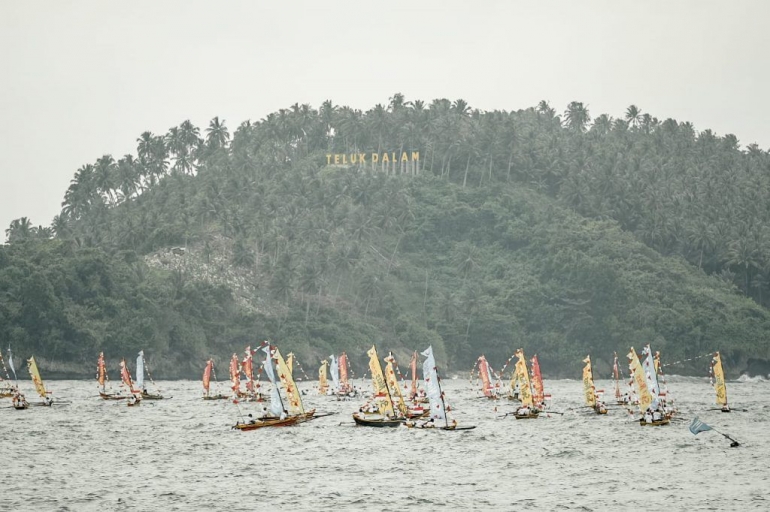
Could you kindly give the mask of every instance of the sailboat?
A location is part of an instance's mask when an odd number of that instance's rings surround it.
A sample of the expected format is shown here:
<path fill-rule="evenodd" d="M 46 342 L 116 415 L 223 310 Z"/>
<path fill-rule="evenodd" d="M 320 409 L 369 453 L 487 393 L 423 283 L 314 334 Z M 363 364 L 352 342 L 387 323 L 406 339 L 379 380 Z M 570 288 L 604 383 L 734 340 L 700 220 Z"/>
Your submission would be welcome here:
<path fill-rule="evenodd" d="M 266 358 L 263 364 L 268 380 L 273 384 L 270 403 L 270 410 L 265 412 L 262 418 L 252 419 L 247 422 L 238 422 L 232 428 L 243 431 L 248 431 L 266 427 L 290 426 L 312 419 L 315 413 L 315 409 L 305 411 L 300 394 L 287 365 L 278 348 L 267 344 L 262 348 L 266 354 Z M 286 402 L 282 399 L 279 388 L 279 382 L 286 395 Z M 273 367 L 274 361 L 278 371 L 278 380 Z"/>
<path fill-rule="evenodd" d="M 361 426 L 380 427 L 397 427 L 402 424 L 405 414 L 398 414 L 395 409 L 390 389 L 383 373 L 382 368 L 377 355 L 376 347 L 374 345 L 366 353 L 370 357 L 369 364 L 372 379 L 373 391 L 372 399 L 353 414 L 353 418 L 356 424 Z"/>
<path fill-rule="evenodd" d="M 534 419 L 538 417 L 541 410 L 537 407 L 533 400 L 532 388 L 526 364 L 523 349 L 518 349 L 515 354 L 518 359 L 515 365 L 514 374 L 514 378 L 515 384 L 519 391 L 519 398 L 521 402 L 521 406 L 515 411 L 514 415 L 516 419 Z"/>
<path fill-rule="evenodd" d="M 430 402 L 430 410 L 429 419 L 425 421 L 414 421 L 410 420 L 406 422 L 406 426 L 413 428 L 433 428 L 448 431 L 455 431 L 472 430 L 476 426 L 458 426 L 457 421 L 453 419 L 450 424 L 447 414 L 447 409 L 444 392 L 442 391 L 436 363 L 431 345 L 421 354 L 427 358 L 423 364 L 423 375 L 426 392 Z"/>
<path fill-rule="evenodd" d="M 535 354 L 530 361 L 531 369 L 533 400 L 535 407 L 541 411 L 544 411 L 547 405 L 547 400 L 551 400 L 551 395 L 544 392 L 544 388 L 542 376 L 537 355 Z"/>
<path fill-rule="evenodd" d="M 716 403 L 721 406 L 721 412 L 730 412 L 731 410 L 728 404 L 726 390 L 726 385 L 721 360 L 720 352 L 715 352 L 711 363 L 710 372 L 712 377 L 712 381 L 716 394 Z"/>
<path fill-rule="evenodd" d="M 125 359 L 122 359 L 120 365 L 122 383 L 127 389 L 130 394 L 127 404 L 129 406 L 139 405 L 141 402 L 142 392 L 140 389 L 136 389 L 132 380 L 130 373 L 126 364 Z"/>
<path fill-rule="evenodd" d="M 34 405 L 47 406 L 51 406 L 54 400 L 49 396 L 50 392 L 46 388 L 40 374 L 33 355 L 27 362 L 28 364 L 28 369 L 36 390 L 43 400 L 43 402 L 34 403 Z"/>
<path fill-rule="evenodd" d="M 17 388 L 18 387 L 11 383 L 11 379 L 1 352 L 0 353 L 0 363 L 2 363 L 3 371 L 6 377 L 4 380 L 1 376 L 0 379 L 0 398 L 9 398 L 14 396 L 18 392 Z M 10 353 L 10 347 L 9 350 Z"/>
<path fill-rule="evenodd" d="M 659 401 L 658 394 L 659 390 L 651 353 L 648 344 L 643 354 L 647 356 L 645 360 L 645 366 L 647 370 L 643 369 L 641 362 L 633 347 L 628 355 L 629 361 L 629 369 L 631 376 L 631 383 L 635 385 L 636 400 L 638 400 L 638 404 L 641 415 L 639 422 L 641 426 L 659 426 L 668 424 L 670 420 L 659 412 Z M 656 414 L 652 414 L 654 410 Z"/>
<path fill-rule="evenodd" d="M 482 383 L 482 392 L 484 397 L 490 399 L 498 399 L 499 397 L 497 390 L 492 383 L 493 381 L 492 371 L 483 353 L 477 360 L 478 373 Z"/>
<path fill-rule="evenodd" d="M 621 393 L 620 386 L 620 382 L 622 378 L 622 372 L 618 360 L 617 352 L 614 352 L 613 373 L 613 377 L 615 385 L 615 392 L 614 390 L 616 405 L 628 405 L 632 401 L 630 392 Z"/>
<path fill-rule="evenodd" d="M 586 405 L 590 407 L 598 414 L 607 414 L 607 409 L 594 385 L 590 355 L 583 360 L 585 364 L 583 371 L 583 381 L 584 393 Z"/>
<path fill-rule="evenodd" d="M 18 381 L 13 361 L 12 352 L 9 344 L 8 351 L 8 364 L 14 375 L 15 386 L 13 384 L 12 403 L 15 410 L 23 410 L 28 408 L 29 404 L 23 393 L 21 393 L 18 387 Z M 6 374 L 8 377 L 9 382 L 10 380 L 10 376 L 6 369 Z"/>
<path fill-rule="evenodd" d="M 338 358 L 339 370 L 339 383 L 338 394 L 342 396 L 355 397 L 357 393 L 354 387 L 349 381 L 349 366 L 348 357 L 344 351 Z"/>
<path fill-rule="evenodd" d="M 136 363 L 137 372 L 136 381 L 137 388 L 141 390 L 141 398 L 148 400 L 160 400 L 164 398 L 158 389 L 150 373 L 146 363 L 143 351 L 139 351 Z M 145 375 L 145 370 L 155 390 L 155 393 L 148 392 L 145 385 L 144 379 Z"/>
<path fill-rule="evenodd" d="M 323 360 L 319 369 L 318 375 L 319 377 L 319 393 L 323 395 L 327 394 L 329 387 L 327 376 L 327 371 L 329 363 L 325 360 Z"/>
<path fill-rule="evenodd" d="M 409 393 L 409 400 L 415 404 L 422 403 L 426 403 L 429 401 L 424 389 L 419 388 L 417 373 L 418 356 L 417 351 L 414 351 L 410 362 L 411 378 L 411 385 Z"/>
<path fill-rule="evenodd" d="M 100 352 L 97 362 L 97 380 L 99 387 L 99 394 L 102 399 L 109 400 L 122 400 L 128 398 L 128 395 L 108 391 L 106 386 L 109 379 L 107 373 L 103 352 Z"/>
<path fill-rule="evenodd" d="M 384 361 L 386 362 L 385 375 L 387 383 L 391 396 L 394 401 L 399 415 L 410 419 L 423 417 L 429 413 L 421 404 L 417 403 L 407 404 L 402 393 L 394 367 L 396 366 L 396 361 L 391 351 Z"/>
<path fill-rule="evenodd" d="M 216 400 L 227 399 L 227 396 L 218 392 L 212 394 L 210 390 L 210 383 L 212 374 L 216 383 L 216 376 L 214 370 L 214 364 L 213 359 L 210 358 L 207 362 L 206 366 L 204 369 L 202 380 L 204 391 L 203 400 Z"/>

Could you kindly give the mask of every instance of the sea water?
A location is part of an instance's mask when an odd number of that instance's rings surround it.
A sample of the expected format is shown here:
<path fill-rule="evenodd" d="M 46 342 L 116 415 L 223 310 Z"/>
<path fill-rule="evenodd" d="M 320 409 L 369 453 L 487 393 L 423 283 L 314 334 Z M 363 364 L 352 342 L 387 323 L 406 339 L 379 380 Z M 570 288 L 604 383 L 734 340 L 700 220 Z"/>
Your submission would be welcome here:
<path fill-rule="evenodd" d="M 13 410 L 9 399 L 0 401 L 0 476 L 0 510 L 101 510 L 405 510 L 409 508 L 465 510 L 770 510 L 770 382 L 728 382 L 728 397 L 733 407 L 749 411 L 726 414 L 713 409 L 714 392 L 705 379 L 669 377 L 668 388 L 681 417 L 665 427 L 642 427 L 624 407 L 611 407 L 607 416 L 599 416 L 583 406 L 582 382 L 574 380 L 545 380 L 545 390 L 552 395 L 551 413 L 533 421 L 501 416 L 514 410 L 513 402 L 479 399 L 478 385 L 462 380 L 444 380 L 443 386 L 458 425 L 477 425 L 474 430 L 461 432 L 355 427 L 351 415 L 365 400 L 338 401 L 318 394 L 311 382 L 300 383 L 306 407 L 335 414 L 292 427 L 241 432 L 230 429 L 242 414 L 256 413 L 262 404 L 201 400 L 201 383 L 188 381 L 158 382 L 161 391 L 172 399 L 144 402 L 138 407 L 127 407 L 125 402 L 100 400 L 94 381 L 48 381 L 55 398 L 72 402 L 68 405 Z M 742 446 L 730 449 L 730 441 L 713 431 L 693 435 L 688 431 L 689 420 L 694 416 L 738 440 Z M 599 381 L 611 403 L 612 383 Z M 34 402 L 31 383 L 24 381 L 21 387 Z"/>

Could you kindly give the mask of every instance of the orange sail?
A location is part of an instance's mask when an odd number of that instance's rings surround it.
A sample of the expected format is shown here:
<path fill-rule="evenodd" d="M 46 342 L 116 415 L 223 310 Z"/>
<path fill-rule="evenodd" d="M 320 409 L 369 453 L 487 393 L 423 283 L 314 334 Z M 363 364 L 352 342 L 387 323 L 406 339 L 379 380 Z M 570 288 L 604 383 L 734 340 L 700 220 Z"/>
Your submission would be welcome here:
<path fill-rule="evenodd" d="M 104 359 L 103 352 L 100 353 L 97 364 L 97 381 L 103 392 L 105 390 L 106 372 L 106 368 Z"/>
<path fill-rule="evenodd" d="M 532 384 L 533 394 L 533 400 L 536 407 L 542 407 L 545 399 L 543 382 L 538 360 L 537 355 L 534 355 L 531 361 Z"/>
<path fill-rule="evenodd" d="M 230 364 L 230 373 L 231 387 L 236 397 L 240 394 L 240 371 L 238 358 L 237 354 L 233 353 Z"/>
<path fill-rule="evenodd" d="M 210 382 L 213 365 L 213 360 L 209 359 L 204 370 L 203 377 L 203 387 L 205 391 L 205 395 L 209 395 Z"/>
<path fill-rule="evenodd" d="M 124 385 L 128 388 L 131 393 L 136 394 L 141 394 L 140 390 L 135 390 L 130 374 L 125 362 L 125 359 L 122 359 L 120 364 L 121 372 L 121 379 Z"/>
<path fill-rule="evenodd" d="M 481 379 L 482 383 L 482 389 L 484 396 L 489 397 L 493 395 L 492 383 L 490 377 L 490 369 L 484 355 L 483 355 L 478 358 L 478 365 L 479 375 Z"/>
<path fill-rule="evenodd" d="M 350 386 L 348 380 L 348 364 L 347 357 L 344 351 L 339 357 L 338 362 L 339 366 L 340 384 L 340 388 L 344 393 L 348 393 L 350 390 Z"/>
<path fill-rule="evenodd" d="M 246 354 L 242 362 L 241 370 L 246 377 L 246 388 L 250 393 L 254 393 L 253 368 L 253 360 L 251 351 L 250 347 L 251 346 L 247 347 L 245 352 Z"/>
<path fill-rule="evenodd" d="M 619 382 L 620 378 L 620 374 L 617 354 L 615 351 L 614 356 L 613 373 L 613 377 L 615 381 L 615 393 L 616 401 L 620 401 L 622 397 Z"/>
<path fill-rule="evenodd" d="M 413 400 L 417 394 L 417 387 L 418 383 L 417 378 L 417 361 L 418 357 L 417 355 L 417 351 L 414 351 L 410 364 L 411 370 L 411 378 L 412 376 L 410 396 Z"/>

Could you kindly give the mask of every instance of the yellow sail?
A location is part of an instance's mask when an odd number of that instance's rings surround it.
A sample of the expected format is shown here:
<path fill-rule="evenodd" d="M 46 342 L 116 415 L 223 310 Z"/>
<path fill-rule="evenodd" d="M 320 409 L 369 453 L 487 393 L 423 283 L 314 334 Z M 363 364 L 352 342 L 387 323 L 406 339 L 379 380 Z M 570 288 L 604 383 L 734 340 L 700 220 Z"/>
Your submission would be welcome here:
<path fill-rule="evenodd" d="M 304 409 L 299 391 L 296 386 L 291 373 L 285 361 L 278 348 L 276 347 L 273 353 L 273 359 L 277 362 L 279 377 L 284 387 L 289 403 L 288 412 L 292 415 L 304 415 Z"/>
<path fill-rule="evenodd" d="M 518 360 L 515 366 L 515 379 L 519 384 L 519 395 L 523 406 L 533 407 L 533 400 L 529 376 L 524 355 L 523 350 L 519 349 L 516 353 Z"/>
<path fill-rule="evenodd" d="M 395 374 L 394 367 L 395 360 L 392 354 L 384 359 L 387 363 L 385 372 L 387 380 L 391 393 L 395 393 L 398 402 L 397 406 L 402 415 L 406 416 L 407 412 L 407 408 Z"/>
<path fill-rule="evenodd" d="M 629 358 L 629 368 L 633 376 L 634 381 L 636 385 L 640 410 L 643 414 L 649 408 L 652 402 L 652 396 L 646 384 L 646 376 L 635 350 L 631 346 L 631 350 L 627 357 Z"/>
<path fill-rule="evenodd" d="M 328 361 L 324 360 L 321 365 L 319 369 L 319 393 L 326 394 L 328 387 L 327 373 Z"/>
<path fill-rule="evenodd" d="M 713 359 L 712 366 L 714 377 L 714 386 L 716 393 L 716 403 L 720 405 L 727 405 L 726 388 L 720 353 L 716 352 Z"/>
<path fill-rule="evenodd" d="M 290 373 L 293 375 L 294 354 L 291 351 L 289 354 L 288 352 L 286 359 L 286 363 Z"/>
<path fill-rule="evenodd" d="M 41 378 L 40 374 L 33 356 L 28 360 L 28 369 L 31 377 L 33 381 L 35 387 L 38 393 L 41 397 L 46 398 L 47 396 L 47 391 L 43 382 Z"/>
<path fill-rule="evenodd" d="M 388 390 L 386 382 L 384 378 L 380 362 L 377 356 L 375 345 L 366 353 L 370 356 L 369 366 L 372 377 L 372 382 L 374 390 L 374 398 L 383 398 L 385 402 L 382 402 L 381 411 L 382 414 L 388 416 L 394 416 L 394 408 L 390 394 Z"/>
<path fill-rule="evenodd" d="M 590 356 L 587 356 L 583 361 L 586 365 L 583 370 L 583 380 L 585 400 L 588 406 L 593 407 L 596 405 L 596 396 L 595 394 Z"/>

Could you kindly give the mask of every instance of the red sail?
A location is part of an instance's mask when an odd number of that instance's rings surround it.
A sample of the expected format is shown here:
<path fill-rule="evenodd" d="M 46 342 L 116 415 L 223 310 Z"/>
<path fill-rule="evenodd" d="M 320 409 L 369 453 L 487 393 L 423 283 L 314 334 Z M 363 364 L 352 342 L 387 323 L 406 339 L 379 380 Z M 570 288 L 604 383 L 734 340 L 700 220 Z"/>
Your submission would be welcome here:
<path fill-rule="evenodd" d="M 208 394 L 210 385 L 210 381 L 213 364 L 213 360 L 209 359 L 203 373 L 203 387 L 207 395 Z"/>
<path fill-rule="evenodd" d="M 250 346 L 246 348 L 246 355 L 243 360 L 241 370 L 245 374 L 246 378 L 246 387 L 249 392 L 254 392 L 253 371 L 253 360 L 251 351 Z"/>
<path fill-rule="evenodd" d="M 124 385 L 128 388 L 130 392 L 136 394 L 140 393 L 140 391 L 134 389 L 132 380 L 124 359 L 120 362 L 121 374 L 121 378 Z"/>
<path fill-rule="evenodd" d="M 534 355 L 531 361 L 531 371 L 533 380 L 532 384 L 533 392 L 533 400 L 536 407 L 539 407 L 544 401 L 544 391 L 542 378 L 537 355 Z"/>
<path fill-rule="evenodd" d="M 103 352 L 101 352 L 98 359 L 97 368 L 97 379 L 100 387 L 104 390 L 105 386 L 106 370 Z"/>
<path fill-rule="evenodd" d="M 230 373 L 231 387 L 233 391 L 236 395 L 240 392 L 240 375 L 239 363 L 237 354 L 234 353 L 231 359 L 230 368 Z"/>

